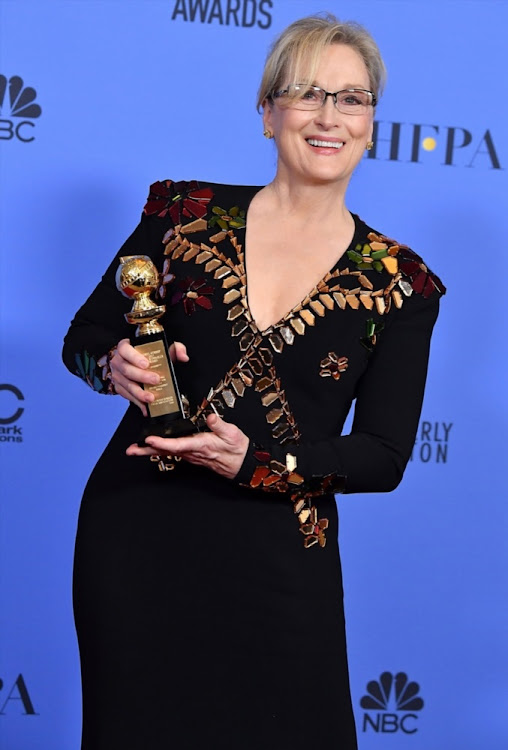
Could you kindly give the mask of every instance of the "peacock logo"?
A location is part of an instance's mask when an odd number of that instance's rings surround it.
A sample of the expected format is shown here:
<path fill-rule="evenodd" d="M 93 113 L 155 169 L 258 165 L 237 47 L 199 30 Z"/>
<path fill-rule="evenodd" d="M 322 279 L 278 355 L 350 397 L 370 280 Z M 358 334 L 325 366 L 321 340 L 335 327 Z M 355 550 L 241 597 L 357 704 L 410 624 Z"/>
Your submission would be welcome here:
<path fill-rule="evenodd" d="M 360 705 L 365 711 L 363 719 L 363 731 L 366 732 L 369 728 L 376 732 L 389 733 L 401 731 L 407 734 L 414 734 L 417 730 L 415 723 L 418 717 L 414 712 L 423 710 L 424 700 L 419 696 L 420 686 L 415 681 L 409 681 L 407 674 L 403 672 L 393 674 L 389 672 L 383 672 L 378 680 L 370 681 L 367 685 L 367 694 L 361 698 Z"/>
<path fill-rule="evenodd" d="M 9 140 L 16 139 L 25 143 L 34 140 L 33 130 L 35 126 L 32 121 L 42 114 L 41 106 L 35 102 L 38 94 L 33 87 L 25 86 L 23 80 L 19 75 L 8 78 L 0 73 L 0 140 Z"/>

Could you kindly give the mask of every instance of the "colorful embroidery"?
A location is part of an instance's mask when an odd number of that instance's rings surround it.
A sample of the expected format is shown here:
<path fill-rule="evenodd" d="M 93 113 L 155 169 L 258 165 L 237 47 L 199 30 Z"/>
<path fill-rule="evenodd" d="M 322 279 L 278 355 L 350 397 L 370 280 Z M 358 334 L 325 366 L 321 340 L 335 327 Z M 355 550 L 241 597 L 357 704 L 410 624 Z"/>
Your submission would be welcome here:
<path fill-rule="evenodd" d="M 190 315 L 196 311 L 196 306 L 209 310 L 212 308 L 212 301 L 208 298 L 212 296 L 214 291 L 212 286 L 207 285 L 204 278 L 194 279 L 187 277 L 178 282 L 178 287 L 171 299 L 171 305 L 178 304 L 182 299 L 184 308 L 186 314 Z"/>
<path fill-rule="evenodd" d="M 320 377 L 333 377 L 334 380 L 339 380 L 342 373 L 346 371 L 348 366 L 348 357 L 340 357 L 334 352 L 329 352 L 327 357 L 320 362 Z"/>
<path fill-rule="evenodd" d="M 75 359 L 77 367 L 76 374 L 84 380 L 91 388 L 97 392 L 105 394 L 115 394 L 114 385 L 111 378 L 110 360 L 116 349 L 116 347 L 109 352 L 98 359 L 86 351 L 75 355 Z"/>
<path fill-rule="evenodd" d="M 215 205 L 211 210 L 213 215 L 208 222 L 209 227 L 219 226 L 223 230 L 227 230 L 237 228 L 244 228 L 246 225 L 245 217 L 246 213 L 245 210 L 241 210 L 238 206 L 233 207 L 227 212 L 223 209 Z"/>
<path fill-rule="evenodd" d="M 360 339 L 361 344 L 370 352 L 373 352 L 378 340 L 378 336 L 384 328 L 384 323 L 380 321 L 381 322 L 375 322 L 373 318 L 369 318 L 366 322 L 366 335 Z"/>
<path fill-rule="evenodd" d="M 260 462 L 254 471 L 248 486 L 254 489 L 260 488 L 270 492 L 290 493 L 290 498 L 293 503 L 294 512 L 298 517 L 300 524 L 300 531 L 304 536 L 304 547 L 308 548 L 318 543 L 323 548 L 326 544 L 325 532 L 330 522 L 325 518 L 318 520 L 317 509 L 311 500 L 320 495 L 343 492 L 345 485 L 345 477 L 334 473 L 324 476 L 314 476 L 307 483 L 302 476 L 296 472 L 297 466 L 297 458 L 290 453 L 286 454 L 286 465 L 271 459 L 270 453 L 258 447 L 254 454 L 255 459 Z"/>
<path fill-rule="evenodd" d="M 155 182 L 151 185 L 148 198 L 143 211 L 147 215 L 157 214 L 160 218 L 169 213 L 171 219 L 175 225 L 184 223 L 184 219 L 201 219 L 207 214 L 207 206 L 213 196 L 213 192 L 210 187 L 200 188 L 196 181 L 185 182 L 187 181 L 174 182 L 169 180 Z"/>
<path fill-rule="evenodd" d="M 248 306 L 244 254 L 237 233 L 245 228 L 246 211 L 237 206 L 227 209 L 209 204 L 213 197 L 212 188 L 201 188 L 197 182 L 172 182 L 168 180 L 152 184 L 145 212 L 163 217 L 168 213 L 174 225 L 163 237 L 165 257 L 159 289 L 160 297 L 170 296 L 172 305 L 182 301 L 187 315 L 193 314 L 198 308 L 211 309 L 214 287 L 220 288 L 233 338 L 238 342 L 239 359 L 216 385 L 212 387 L 191 418 L 198 426 L 203 426 L 207 414 L 214 412 L 222 416 L 250 389 L 259 395 L 273 440 L 280 444 L 298 444 L 301 436 L 277 372 L 277 358 L 286 346 L 291 346 L 316 325 L 316 321 L 335 309 L 372 311 L 372 315 L 385 316 L 393 307 L 401 308 L 406 298 L 415 293 L 428 297 L 436 290 L 444 294 L 445 288 L 415 253 L 385 236 L 370 232 L 366 241 L 346 253 L 353 267 L 338 266 L 328 274 L 280 321 L 264 331 L 258 329 Z M 285 466 L 272 459 L 266 451 L 255 451 L 258 465 L 248 486 L 289 494 L 307 547 L 317 544 L 324 547 L 327 519 L 318 520 L 316 507 L 312 503 L 314 496 L 343 491 L 346 478 L 336 474 L 311 478 L 308 482 L 296 472 L 296 459 L 288 452 Z M 320 376 L 339 380 L 348 367 L 348 358 L 330 352 L 320 363 Z M 385 323 L 369 317 L 361 343 L 369 351 L 373 351 Z M 173 263 L 178 261 L 199 266 L 204 274 L 196 279 L 189 275 L 175 283 Z M 170 457 L 162 459 L 154 457 L 162 471 L 175 467 Z M 218 229 L 215 234 L 208 232 L 207 242 L 193 242 L 192 234 Z M 386 285 L 376 289 L 373 281 L 380 277 Z"/>
<path fill-rule="evenodd" d="M 370 242 L 356 245 L 355 249 L 347 252 L 347 257 L 356 264 L 357 269 L 362 270 L 373 269 L 379 272 L 385 270 L 393 276 L 397 276 L 397 282 L 405 295 L 409 296 L 413 291 L 427 298 L 436 290 L 441 294 L 445 293 L 446 289 L 439 278 L 429 270 L 421 258 L 406 245 L 401 245 L 386 236 L 370 232 L 367 238 Z M 402 298 L 399 293 L 399 299 L 392 295 L 397 306 L 402 307 Z M 404 280 L 403 276 L 408 277 L 408 281 Z"/>

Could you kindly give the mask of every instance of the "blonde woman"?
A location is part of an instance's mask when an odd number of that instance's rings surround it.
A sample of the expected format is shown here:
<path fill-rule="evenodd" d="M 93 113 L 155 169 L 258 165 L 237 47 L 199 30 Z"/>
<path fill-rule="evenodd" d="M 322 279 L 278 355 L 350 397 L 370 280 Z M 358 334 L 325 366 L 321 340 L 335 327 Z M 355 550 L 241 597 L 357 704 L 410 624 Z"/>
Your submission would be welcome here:
<path fill-rule="evenodd" d="M 132 403 L 88 481 L 80 514 L 75 563 L 75 610 L 82 666 L 84 750 L 198 749 L 273 750 L 357 747 L 348 676 L 335 492 L 386 492 L 398 486 L 413 445 L 424 391 L 430 339 L 444 287 L 414 252 L 365 223 L 345 207 L 350 176 L 371 144 L 375 108 L 384 81 L 384 68 L 376 43 L 362 27 L 327 16 L 301 19 L 282 32 L 268 56 L 259 94 L 265 136 L 275 142 L 279 159 L 273 180 L 263 188 L 165 180 L 152 185 L 141 221 L 71 325 L 64 347 L 64 362 L 99 391 L 119 394 Z M 148 437 L 143 448 L 135 442 L 152 396 L 143 386 L 158 381 L 145 359 L 129 344 L 130 331 L 122 316 L 132 305 L 117 293 L 115 278 L 119 255 L 149 254 L 160 271 L 159 301 L 168 307 L 163 322 L 172 340 L 179 382 L 189 401 L 189 414 L 200 432 L 187 438 Z M 352 434 L 340 435 L 347 414 L 356 398 Z"/>

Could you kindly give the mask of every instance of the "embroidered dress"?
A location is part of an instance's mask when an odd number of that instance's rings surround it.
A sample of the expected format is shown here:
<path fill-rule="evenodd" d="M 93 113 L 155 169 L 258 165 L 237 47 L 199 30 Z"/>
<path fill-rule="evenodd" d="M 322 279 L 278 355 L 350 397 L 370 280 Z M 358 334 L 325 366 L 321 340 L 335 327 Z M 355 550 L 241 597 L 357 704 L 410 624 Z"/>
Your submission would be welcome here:
<path fill-rule="evenodd" d="M 236 480 L 227 480 L 207 470 L 167 459 L 125 457 L 125 448 L 137 439 L 144 417 L 131 405 L 88 480 L 81 508 L 76 547 L 74 593 L 83 682 L 83 750 L 189 749 L 278 750 L 318 747 L 354 750 L 357 746 L 348 679 L 335 493 L 391 491 L 398 485 L 411 451 L 421 408 L 431 334 L 444 286 L 417 254 L 375 231 L 354 215 L 355 231 L 351 246 L 300 303 L 267 330 L 258 330 L 248 306 L 245 235 L 249 204 L 259 188 L 166 180 L 152 185 L 142 219 L 72 323 L 65 340 L 64 362 L 98 392 L 112 393 L 108 356 L 118 341 L 133 334 L 123 317 L 133 304 L 118 292 L 114 281 L 120 255 L 149 254 L 161 273 L 157 302 L 167 306 L 162 322 L 170 339 L 186 343 L 190 361 L 175 368 L 192 419 L 200 428 L 211 411 L 238 425 L 252 441 Z M 340 436 L 344 421 L 356 398 L 352 434 Z"/>

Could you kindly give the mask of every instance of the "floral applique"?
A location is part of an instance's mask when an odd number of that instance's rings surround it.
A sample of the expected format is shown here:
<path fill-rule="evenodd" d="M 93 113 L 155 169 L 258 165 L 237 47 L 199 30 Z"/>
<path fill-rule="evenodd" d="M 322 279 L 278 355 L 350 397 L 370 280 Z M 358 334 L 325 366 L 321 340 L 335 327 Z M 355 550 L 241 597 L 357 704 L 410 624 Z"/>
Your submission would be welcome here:
<path fill-rule="evenodd" d="M 211 210 L 213 215 L 208 222 L 209 227 L 219 226 L 222 230 L 226 231 L 230 229 L 239 228 L 244 228 L 246 225 L 245 217 L 246 213 L 245 210 L 241 210 L 238 206 L 233 207 L 227 211 L 215 205 Z"/>
<path fill-rule="evenodd" d="M 150 191 L 144 210 L 145 215 L 157 214 L 161 219 L 168 214 L 175 225 L 185 223 L 184 219 L 203 219 L 207 212 L 208 205 L 214 194 L 210 187 L 200 188 L 198 181 L 184 181 L 174 182 L 170 180 L 154 182 L 150 187 Z"/>
<path fill-rule="evenodd" d="M 172 296 L 171 301 L 171 305 L 177 305 L 182 299 L 184 308 L 186 314 L 190 315 L 196 311 L 196 305 L 207 310 L 212 309 L 212 302 L 210 298 L 214 291 L 212 286 L 208 285 L 203 277 L 196 279 L 190 277 L 186 277 L 177 284 L 177 289 Z"/>
<path fill-rule="evenodd" d="M 320 377 L 333 377 L 334 380 L 339 380 L 342 373 L 346 371 L 348 366 L 348 358 L 344 356 L 340 357 L 334 352 L 329 352 L 326 358 L 323 359 L 320 363 Z"/>
<path fill-rule="evenodd" d="M 293 506 L 294 512 L 298 517 L 300 524 L 299 530 L 304 536 L 304 547 L 308 548 L 317 544 L 323 548 L 326 544 L 325 530 L 329 527 L 329 519 L 323 518 L 318 520 L 317 509 L 311 500 L 319 495 L 343 492 L 345 485 L 345 477 L 334 473 L 323 476 L 314 476 L 307 482 L 297 471 L 297 458 L 293 455 L 287 452 L 285 465 L 278 461 L 272 459 L 270 453 L 261 448 L 257 448 L 254 452 L 254 457 L 260 463 L 255 469 L 248 485 L 252 488 L 275 492 L 289 493 Z"/>
<path fill-rule="evenodd" d="M 371 232 L 367 236 L 368 242 L 356 245 L 354 250 L 347 251 L 347 256 L 356 266 L 358 270 L 364 270 L 373 269 L 380 273 L 385 270 L 397 279 L 398 286 L 406 296 L 410 296 L 413 291 L 427 299 L 435 291 L 441 294 L 445 293 L 446 289 L 439 277 L 431 272 L 421 258 L 406 245 L 401 245 L 386 236 Z M 402 300 L 400 296 L 393 299 L 398 307 L 402 306 Z"/>

